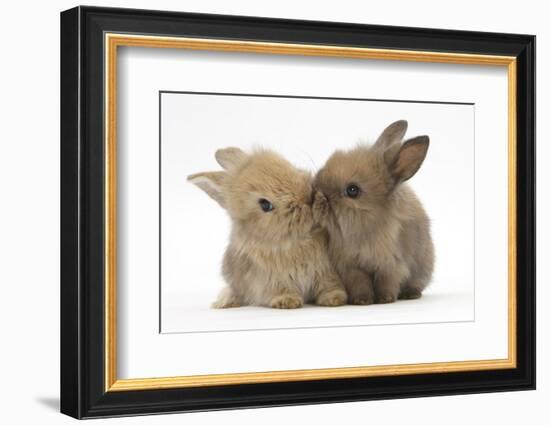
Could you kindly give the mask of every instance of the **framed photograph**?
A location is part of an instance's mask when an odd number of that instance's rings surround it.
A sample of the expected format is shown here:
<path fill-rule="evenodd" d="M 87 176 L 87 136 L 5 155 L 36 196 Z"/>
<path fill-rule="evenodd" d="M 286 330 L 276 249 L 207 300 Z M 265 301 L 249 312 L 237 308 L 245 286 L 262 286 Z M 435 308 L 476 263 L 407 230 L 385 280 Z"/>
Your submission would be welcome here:
<path fill-rule="evenodd" d="M 535 385 L 535 36 L 137 10 L 79 7 L 61 13 L 61 258 L 61 412 L 82 418 L 532 389 Z"/>

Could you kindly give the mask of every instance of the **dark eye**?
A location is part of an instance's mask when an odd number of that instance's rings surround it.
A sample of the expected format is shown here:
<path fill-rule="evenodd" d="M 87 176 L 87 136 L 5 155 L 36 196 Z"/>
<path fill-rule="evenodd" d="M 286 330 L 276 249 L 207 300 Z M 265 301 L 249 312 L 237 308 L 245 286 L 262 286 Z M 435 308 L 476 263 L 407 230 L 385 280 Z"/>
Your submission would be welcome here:
<path fill-rule="evenodd" d="M 357 198 L 359 195 L 361 191 L 361 190 L 358 185 L 351 183 L 353 184 L 349 184 L 346 188 L 346 195 L 351 198 Z"/>
<path fill-rule="evenodd" d="M 263 199 L 259 199 L 259 203 L 261 208 L 264 212 L 268 212 L 272 211 L 274 207 L 273 206 L 271 202 L 267 200 L 262 198 Z"/>

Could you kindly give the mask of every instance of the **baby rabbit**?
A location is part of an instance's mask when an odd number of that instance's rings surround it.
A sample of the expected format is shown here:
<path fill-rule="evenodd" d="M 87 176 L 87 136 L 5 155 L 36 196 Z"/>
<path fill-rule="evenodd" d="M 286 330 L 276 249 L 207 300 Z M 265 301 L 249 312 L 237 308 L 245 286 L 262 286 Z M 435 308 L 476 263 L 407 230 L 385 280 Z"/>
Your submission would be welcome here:
<path fill-rule="evenodd" d="M 323 194 L 313 194 L 311 175 L 294 167 L 287 161 L 272 151 L 260 150 L 248 154 L 237 148 L 225 148 L 217 151 L 215 155 L 217 161 L 226 171 L 203 172 L 188 176 L 188 180 L 203 190 L 227 211 L 232 221 L 230 240 L 223 259 L 222 272 L 228 285 L 220 294 L 213 307 L 224 308 L 248 305 L 265 306 L 284 309 L 299 308 L 305 303 L 313 302 L 323 306 L 338 306 L 346 303 L 347 295 L 341 280 L 332 267 L 328 254 L 326 231 L 319 226 L 320 214 L 325 208 Z"/>
<path fill-rule="evenodd" d="M 330 234 L 329 249 L 330 257 L 348 292 L 349 304 L 391 303 L 398 299 L 418 299 L 430 281 L 434 265 L 434 249 L 430 233 L 429 219 L 419 200 L 405 182 L 417 172 L 425 157 L 429 146 L 429 136 L 418 136 L 402 143 L 407 127 L 407 121 L 397 121 L 386 128 L 373 146 L 360 146 L 348 151 L 336 151 L 317 174 L 314 181 L 314 188 L 322 192 L 328 199 L 329 211 L 323 222 Z"/>

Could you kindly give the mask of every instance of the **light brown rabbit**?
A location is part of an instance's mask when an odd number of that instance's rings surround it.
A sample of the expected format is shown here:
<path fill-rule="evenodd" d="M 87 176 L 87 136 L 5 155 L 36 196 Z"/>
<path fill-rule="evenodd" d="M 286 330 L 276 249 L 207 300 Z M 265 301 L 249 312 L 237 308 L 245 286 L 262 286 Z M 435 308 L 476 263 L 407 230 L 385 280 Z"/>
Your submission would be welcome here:
<path fill-rule="evenodd" d="M 338 306 L 346 303 L 347 294 L 328 257 L 326 231 L 319 226 L 319 213 L 326 208 L 322 194 L 313 208 L 315 196 L 312 189 L 312 178 L 310 174 L 296 168 L 283 158 L 271 151 L 261 150 L 248 154 L 237 148 L 228 148 L 216 151 L 216 160 L 226 171 L 203 172 L 191 175 L 187 179 L 203 190 L 226 209 L 232 221 L 232 227 L 229 244 L 224 255 L 222 271 L 228 285 L 221 293 L 213 308 L 224 308 L 251 305 L 288 309 L 301 307 L 305 303 L 313 302 L 325 306 Z"/>
<path fill-rule="evenodd" d="M 434 249 L 430 233 L 429 219 L 419 200 L 405 182 L 417 172 L 425 157 L 429 146 L 429 136 L 415 137 L 402 143 L 407 127 L 407 121 L 397 121 L 386 128 L 373 146 L 360 146 L 348 151 L 336 151 L 315 177 L 314 187 L 328 197 L 329 211 L 323 223 L 327 228 L 330 236 L 329 247 L 330 257 L 347 290 L 350 304 L 391 303 L 398 298 L 405 299 L 419 298 L 430 281 L 434 265 Z"/>

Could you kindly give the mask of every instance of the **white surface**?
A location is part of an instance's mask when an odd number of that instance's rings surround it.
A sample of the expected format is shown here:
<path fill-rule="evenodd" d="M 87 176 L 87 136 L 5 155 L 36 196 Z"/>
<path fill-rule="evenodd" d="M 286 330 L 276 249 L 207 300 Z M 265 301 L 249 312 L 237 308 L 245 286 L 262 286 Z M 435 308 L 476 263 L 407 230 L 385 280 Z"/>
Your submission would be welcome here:
<path fill-rule="evenodd" d="M 474 320 L 474 105 L 436 104 L 396 102 L 207 95 L 164 92 L 161 96 L 161 253 L 162 296 L 161 301 L 161 332 L 197 332 L 203 330 L 231 330 L 428 322 L 465 321 Z M 432 304 L 401 309 L 394 306 L 379 306 L 374 310 L 363 308 L 351 315 L 348 309 L 310 308 L 305 312 L 278 312 L 268 309 L 247 309 L 248 313 L 231 310 L 221 314 L 209 307 L 225 284 L 221 274 L 221 262 L 229 237 L 231 223 L 223 209 L 195 186 L 186 182 L 187 174 L 221 169 L 212 156 L 217 149 L 234 145 L 248 151 L 258 146 L 274 149 L 300 168 L 315 172 L 335 150 L 352 148 L 361 140 L 373 143 L 384 128 L 399 117 L 408 119 L 410 127 L 406 137 L 428 134 L 431 139 L 429 154 L 421 169 L 410 181 L 431 217 L 437 261 L 430 291 L 439 295 L 437 305 L 431 310 Z M 364 67 L 368 78 L 371 68 L 367 62 Z M 386 312 L 381 316 L 374 312 Z"/>
<path fill-rule="evenodd" d="M 361 60 L 134 48 L 123 48 L 119 60 L 119 94 L 118 181 L 119 187 L 118 256 L 118 377 L 128 378 L 360 366 L 507 358 L 507 95 L 506 67 L 496 67 Z M 411 324 L 400 326 L 351 326 L 315 328 L 316 323 L 365 324 L 358 316 L 319 309 L 304 310 L 299 316 L 267 311 L 252 322 L 260 324 L 256 329 L 276 327 L 277 331 L 159 334 L 158 189 L 158 113 L 159 89 L 243 93 L 447 101 L 475 103 L 475 266 L 476 291 L 475 296 L 475 322 L 441 323 L 441 312 L 427 321 L 433 324 L 413 324 L 427 319 L 413 316 Z M 322 163 L 335 144 L 353 145 L 358 137 L 375 138 L 387 123 L 409 114 L 411 135 L 420 134 L 427 128 L 437 147 L 413 181 L 437 225 L 436 254 L 444 249 L 442 265 L 436 266 L 441 288 L 452 279 L 466 279 L 461 289 L 471 288 L 472 282 L 466 258 L 471 258 L 471 211 L 466 205 L 462 211 L 453 198 L 455 191 L 459 200 L 471 202 L 471 153 L 461 145 L 471 146 L 471 108 L 441 108 L 384 103 L 363 113 L 374 118 L 361 125 L 361 108 L 346 105 L 345 129 L 322 124 L 335 140 L 313 133 L 323 140 L 320 150 L 310 153 L 306 141 L 312 143 L 307 129 L 314 125 L 294 126 L 300 138 L 299 149 L 288 149 L 295 134 L 264 120 L 266 126 L 279 133 L 288 152 L 307 165 L 306 153 Z M 209 255 L 220 258 L 225 240 L 207 235 L 202 224 L 184 229 L 172 243 L 191 250 L 191 258 L 207 262 Z M 209 198 L 185 181 L 185 169 L 168 175 L 175 187 L 169 191 L 179 192 L 177 180 L 181 180 L 181 190 L 189 193 L 209 225 L 219 216 L 214 233 L 228 232 L 222 210 Z M 199 143 L 178 140 L 178 146 L 190 149 L 185 162 L 193 161 L 193 173 L 206 163 L 215 164 L 206 144 L 214 144 L 202 135 Z M 266 138 L 273 147 L 278 143 L 271 131 L 262 133 L 257 129 L 247 136 Z M 200 329 L 196 315 L 187 315 L 186 329 Z M 204 282 L 200 271 L 187 282 L 192 289 Z M 189 202 L 183 200 L 174 210 L 183 215 Z M 208 311 L 208 321 L 222 323 L 215 312 Z M 187 107 L 185 114 L 200 117 L 200 112 Z M 202 263 L 217 275 L 219 265 Z M 403 313 L 388 323 L 403 323 Z M 217 134 L 217 138 L 230 138 L 231 128 L 224 134 Z M 331 109 L 318 109 L 325 120 Z M 257 119 L 267 120 L 268 114 L 255 113 Z M 458 240 L 464 253 L 452 246 Z M 170 107 L 168 112 L 182 113 L 180 109 Z M 455 114 L 465 126 L 453 122 Z M 215 355 L 224 346 L 224 357 Z M 169 126 L 182 122 L 171 118 Z M 182 251 L 163 249 L 174 255 Z M 219 243 L 215 252 L 210 241 Z M 403 351 L 403 341 L 411 341 Z M 176 273 L 175 279 L 187 280 Z M 339 141 L 342 133 L 347 143 Z M 222 329 L 233 329 L 232 323 Z M 484 172 L 490 163 L 490 173 Z M 199 136 L 198 130 L 189 133 Z"/>
<path fill-rule="evenodd" d="M 171 329 L 168 324 L 162 334 L 189 332 L 224 332 L 235 331 L 309 328 L 414 324 L 440 323 L 474 321 L 473 306 L 474 300 L 473 293 L 427 291 L 420 300 L 410 301 L 400 301 L 390 304 L 378 304 L 367 307 L 348 305 L 336 308 L 307 305 L 300 309 L 282 311 L 277 309 L 272 309 L 251 306 L 231 309 L 212 309 L 208 307 L 213 295 L 209 292 L 192 294 L 194 298 L 194 304 L 188 303 L 189 293 L 183 292 L 170 295 L 172 303 L 165 305 L 164 321 L 173 325 Z"/>
<path fill-rule="evenodd" d="M 18 42 L 7 42 L 3 47 L 4 58 L 15 63 L 0 70 L 1 106 L 3 115 L 2 126 L 2 154 L 0 158 L 0 189 L 5 202 L 0 213 L 0 271 L 3 290 L 0 326 L 3 349 L 0 353 L 0 396 L 3 401 L 0 420 L 4 423 L 76 424 L 74 420 L 58 413 L 59 369 L 59 166 L 58 143 L 59 129 L 58 102 L 59 86 L 58 11 L 74 6 L 72 1 L 9 3 L 4 6 L 5 22 L 0 28 L 1 36 L 10 41 L 16 33 Z M 538 390 L 527 392 L 479 394 L 474 395 L 232 411 L 102 420 L 93 423 L 118 424 L 258 424 L 302 423 L 314 421 L 318 424 L 340 423 L 345 417 L 371 423 L 440 425 L 443 419 L 447 425 L 486 422 L 502 424 L 543 423 L 548 416 L 546 405 L 550 395 L 550 367 L 546 359 L 550 358 L 550 314 L 548 309 L 550 269 L 547 259 L 550 254 L 550 224 L 543 218 L 550 216 L 550 168 L 542 166 L 550 160 L 550 148 L 547 142 L 538 145 L 538 217 L 543 217 L 538 224 L 538 358 Z M 489 2 L 467 1 L 457 4 L 446 4 L 436 1 L 362 3 L 354 1 L 326 2 L 300 2 L 280 0 L 276 2 L 199 0 L 177 1 L 158 0 L 153 6 L 150 1 L 96 1 L 98 5 L 122 6 L 313 19 L 477 30 L 538 33 L 538 103 L 539 123 L 550 113 L 549 95 L 550 55 L 550 32 L 545 5 L 539 1 L 525 0 L 519 8 L 517 2 Z M 549 127 L 542 124 L 537 139 L 544 141 L 550 139 Z M 21 26 L 20 16 L 25 16 L 25 27 Z M 32 56 L 22 53 L 32 48 Z M 33 71 L 38 63 L 41 72 Z M 33 211 L 30 217 L 24 211 Z"/>

